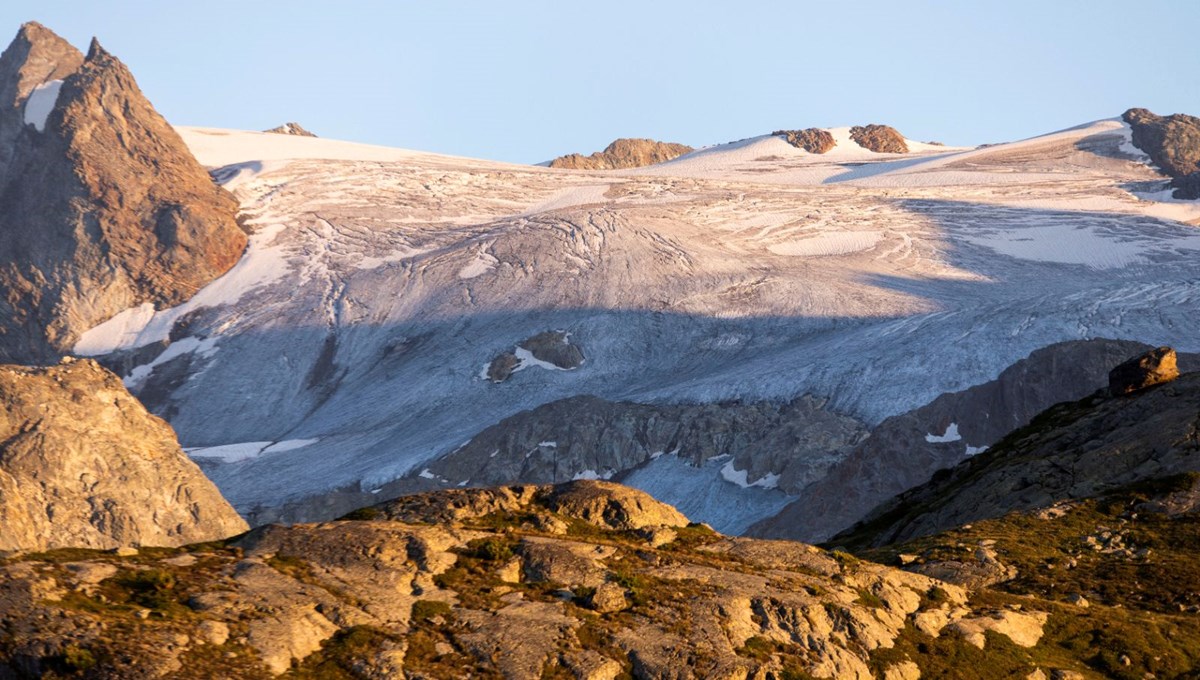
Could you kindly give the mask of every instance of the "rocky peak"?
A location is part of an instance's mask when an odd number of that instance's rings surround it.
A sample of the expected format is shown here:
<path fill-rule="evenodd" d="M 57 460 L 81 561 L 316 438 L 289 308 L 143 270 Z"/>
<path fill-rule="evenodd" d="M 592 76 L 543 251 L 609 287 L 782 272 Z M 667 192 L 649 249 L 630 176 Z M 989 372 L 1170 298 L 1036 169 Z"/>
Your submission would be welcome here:
<path fill-rule="evenodd" d="M 61 547 L 110 548 L 121 546 L 173 546 L 222 538 L 246 530 L 247 526 L 193 462 L 183 453 L 169 424 L 150 414 L 125 388 L 118 377 L 89 360 L 65 361 L 60 365 L 42 368 L 0 366 L 0 523 L 0 550 L 42 550 Z"/>
<path fill-rule="evenodd" d="M 620 138 L 614 141 L 602 151 L 586 156 L 579 154 L 571 154 L 557 158 L 550 162 L 550 167 L 557 168 L 583 170 L 599 170 L 620 169 L 641 167 L 665 162 L 691 152 L 694 148 L 681 144 L 661 142 L 649 139 Z"/>
<path fill-rule="evenodd" d="M 851 138 L 860 146 L 871 151 L 879 153 L 905 153 L 909 151 L 904 136 L 895 129 L 886 125 L 871 124 L 864 126 L 855 126 L 850 129 Z"/>
<path fill-rule="evenodd" d="M 32 22 L 23 25 L 10 45 L 0 56 L 0 174 L 11 160 L 13 143 L 24 126 L 24 106 L 31 93 L 37 88 L 62 79 L 76 70 L 83 63 L 83 55 L 71 45 L 38 23 Z"/>
<path fill-rule="evenodd" d="M 293 122 L 286 122 L 288 123 L 263 131 L 266 133 L 280 134 L 297 136 L 314 137 L 318 136 L 302 127 L 300 124 Z"/>
<path fill-rule="evenodd" d="M 0 360 L 37 364 L 69 352 L 81 333 L 124 310 L 148 302 L 164 307 L 181 303 L 237 262 L 246 244 L 246 235 L 236 222 L 237 203 L 230 194 L 215 185 L 172 128 L 146 100 L 126 66 L 93 40 L 86 58 L 41 26 L 25 28 L 1 59 L 0 86 L 17 106 L 0 111 L 0 134 L 11 133 L 0 147 L 8 163 L 0 169 L 0 318 Z M 37 93 L 28 87 L 29 74 L 62 79 L 52 100 L 39 102 L 39 119 L 28 125 L 28 109 Z"/>

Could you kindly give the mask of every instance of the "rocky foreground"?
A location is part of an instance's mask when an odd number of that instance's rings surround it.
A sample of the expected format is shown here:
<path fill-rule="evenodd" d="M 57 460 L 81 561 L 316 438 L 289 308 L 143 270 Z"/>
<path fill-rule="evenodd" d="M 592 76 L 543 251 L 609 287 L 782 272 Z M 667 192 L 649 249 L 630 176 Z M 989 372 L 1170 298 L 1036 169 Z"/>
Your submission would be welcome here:
<path fill-rule="evenodd" d="M 567 485 L 439 492 L 369 508 L 342 521 L 288 527 L 270 526 L 232 540 L 175 550 L 146 550 L 130 558 L 78 550 L 10 558 L 0 569 L 0 673 L 34 675 L 51 671 L 93 677 L 369 677 L 642 678 L 918 677 L 911 658 L 881 663 L 875 656 L 911 630 L 983 638 L 998 633 L 1007 645 L 1032 646 L 1040 638 L 1047 614 L 1013 607 L 973 607 L 964 589 L 804 544 L 723 537 L 637 491 L 602 482 L 576 482 Z"/>

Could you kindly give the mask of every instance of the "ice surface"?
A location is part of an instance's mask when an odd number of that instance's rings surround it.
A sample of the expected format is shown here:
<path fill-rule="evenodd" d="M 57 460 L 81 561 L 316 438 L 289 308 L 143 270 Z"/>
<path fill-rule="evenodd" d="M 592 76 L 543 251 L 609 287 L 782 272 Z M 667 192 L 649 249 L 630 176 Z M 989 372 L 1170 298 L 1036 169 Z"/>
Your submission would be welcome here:
<path fill-rule="evenodd" d="M 709 149 L 651 168 L 594 173 L 554 170 L 259 133 L 183 130 L 206 165 L 234 164 L 215 173 L 238 198 L 254 232 L 247 254 L 235 269 L 174 310 L 129 310 L 88 333 L 79 349 L 132 348 L 163 341 L 186 314 L 190 334 L 125 377 L 191 446 L 313 440 L 282 455 L 261 455 L 211 467 L 211 475 L 239 509 L 272 504 L 358 482 L 365 490 L 421 469 L 489 426 L 549 401 L 583 394 L 640 402 L 788 399 L 807 392 L 828 399 L 828 407 L 873 423 L 990 378 L 1034 349 L 1059 341 L 1090 337 L 1129 338 L 1195 352 L 1194 320 L 1200 308 L 1196 202 L 1145 200 L 1127 189 L 1162 181 L 1152 169 L 1119 152 L 1126 128 L 1110 119 L 1030 140 L 975 150 L 921 148 L 909 155 L 874 154 L 852 149 L 817 157 L 769 136 Z M 637 470 L 616 472 L 715 519 L 727 502 L 745 522 L 788 498 L 778 490 L 730 483 L 716 467 L 693 468 L 666 453 Z M 585 366 L 564 372 L 520 352 L 521 364 L 552 370 L 520 371 L 502 384 L 479 379 L 479 368 L 526 338 L 550 329 L 567 329 L 589 358 Z M 607 473 L 604 462 L 593 459 L 561 474 Z"/>

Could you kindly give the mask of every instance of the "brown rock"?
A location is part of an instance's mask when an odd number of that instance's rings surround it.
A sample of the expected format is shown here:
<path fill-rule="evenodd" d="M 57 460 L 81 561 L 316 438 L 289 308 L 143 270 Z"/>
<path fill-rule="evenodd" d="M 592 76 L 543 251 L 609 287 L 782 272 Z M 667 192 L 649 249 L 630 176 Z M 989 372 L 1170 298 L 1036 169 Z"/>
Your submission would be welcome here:
<path fill-rule="evenodd" d="M 234 218 L 239 207 L 231 195 L 215 185 L 175 132 L 144 97 L 127 68 L 94 41 L 85 59 L 42 26 L 26 25 L 0 60 L 0 170 L 0 319 L 0 361 L 39 362 L 67 353 L 84 331 L 129 308 L 148 302 L 163 307 L 177 305 L 237 263 L 248 240 Z M 50 110 L 43 123 L 25 124 L 25 109 L 31 98 L 51 96 L 32 87 L 48 78 L 61 79 L 55 100 L 33 102 Z"/>
<path fill-rule="evenodd" d="M 1131 393 L 1176 379 L 1179 375 L 1176 351 L 1169 347 L 1159 347 L 1129 360 L 1115 367 L 1109 374 L 1109 390 L 1112 395 L 1117 396 Z"/>
<path fill-rule="evenodd" d="M 903 136 L 891 126 L 872 124 L 870 125 L 852 127 L 850 131 L 851 138 L 860 146 L 874 152 L 881 153 L 907 153 L 909 150 Z"/>
<path fill-rule="evenodd" d="M 1164 173 L 1175 179 L 1176 198 L 1200 199 L 1200 183 L 1195 173 L 1200 172 L 1200 118 L 1183 114 L 1175 114 L 1168 116 L 1159 116 L 1145 109 L 1135 108 L 1125 112 L 1122 117 L 1131 126 L 1133 144 L 1151 157 L 1153 163 Z"/>
<path fill-rule="evenodd" d="M 836 143 L 831 133 L 825 130 L 816 128 L 810 128 L 801 130 L 778 130 L 771 134 L 775 136 L 783 136 L 788 143 L 796 147 L 815 154 L 823 154 L 833 149 Z"/>
<path fill-rule="evenodd" d="M 116 548 L 137 554 L 129 546 L 172 546 L 224 538 L 246 530 L 247 526 L 213 485 L 183 453 L 169 425 L 149 413 L 126 390 L 120 379 L 90 360 L 44 368 L 0 366 L 0 528 L 0 550 L 42 550 L 61 547 Z"/>
<path fill-rule="evenodd" d="M 638 139 L 622 138 L 614 141 L 602 151 L 586 156 L 579 154 L 571 154 L 551 160 L 549 167 L 582 170 L 606 170 L 642 167 L 668 161 L 693 151 L 692 147 L 680 144 L 660 142 L 649 139 Z"/>

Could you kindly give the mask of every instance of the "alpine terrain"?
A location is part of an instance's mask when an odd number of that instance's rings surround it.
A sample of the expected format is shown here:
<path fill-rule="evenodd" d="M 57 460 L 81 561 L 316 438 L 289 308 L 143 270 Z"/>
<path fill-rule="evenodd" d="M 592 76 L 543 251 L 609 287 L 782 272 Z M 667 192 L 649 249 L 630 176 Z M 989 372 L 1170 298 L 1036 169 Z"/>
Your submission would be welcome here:
<path fill-rule="evenodd" d="M 1200 118 L 1136 108 L 1027 139 L 967 148 L 917 141 L 877 119 L 819 128 L 800 111 L 772 132 L 702 148 L 629 136 L 598 152 L 525 165 L 339 141 L 289 122 L 262 132 L 174 125 L 157 112 L 124 64 L 93 39 L 86 55 L 39 23 L 25 23 L 0 58 L 0 678 L 369 678 L 647 679 L 1200 678 L 1200 335 Z"/>

